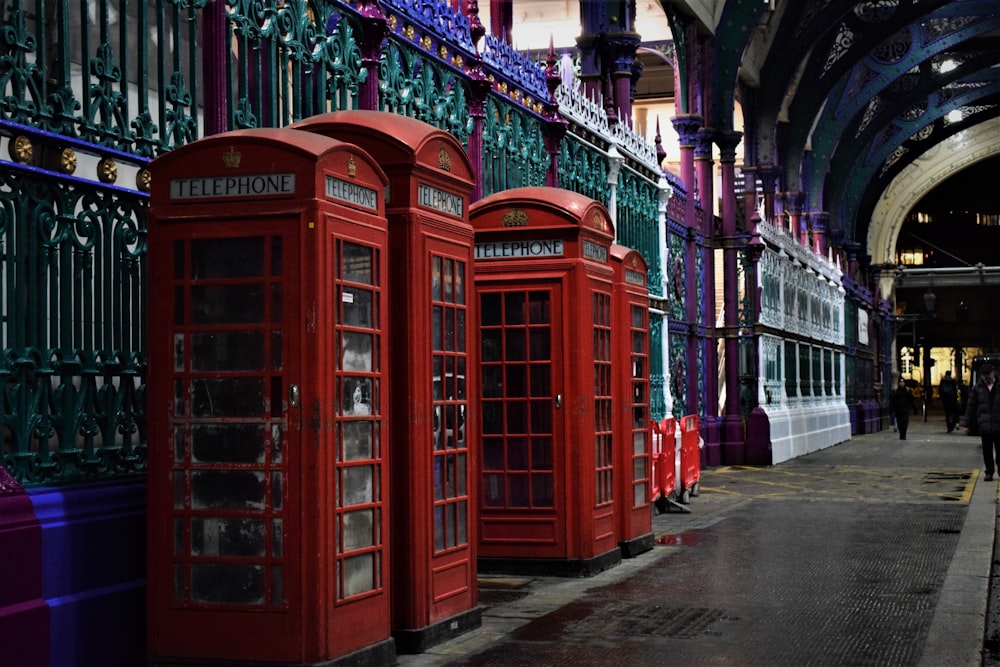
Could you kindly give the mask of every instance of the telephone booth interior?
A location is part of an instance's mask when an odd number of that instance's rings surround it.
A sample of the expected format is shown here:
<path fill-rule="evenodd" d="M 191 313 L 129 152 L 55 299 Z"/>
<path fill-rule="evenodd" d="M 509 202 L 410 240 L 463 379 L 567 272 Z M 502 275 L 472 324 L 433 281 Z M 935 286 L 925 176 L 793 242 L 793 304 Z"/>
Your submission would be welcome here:
<path fill-rule="evenodd" d="M 481 392 L 481 428 L 479 570 L 589 576 L 621 560 L 615 517 L 614 452 L 616 448 L 613 413 L 612 294 L 613 274 L 608 252 L 615 235 L 606 209 L 598 202 L 570 191 L 545 187 L 525 187 L 497 193 L 472 205 L 470 219 L 475 230 L 475 284 L 479 301 Z"/>
<path fill-rule="evenodd" d="M 613 355 L 617 368 L 614 374 L 618 388 L 614 402 L 615 408 L 617 455 L 615 477 L 617 482 L 616 501 L 619 505 L 619 543 L 623 557 L 632 557 L 653 548 L 650 451 L 651 443 L 649 400 L 650 383 L 649 320 L 649 304 L 647 284 L 647 265 L 641 253 L 614 243 L 611 247 L 611 260 L 615 277 L 613 291 L 614 322 L 612 327 Z"/>
<path fill-rule="evenodd" d="M 393 633 L 399 653 L 415 653 L 480 624 L 475 548 L 477 432 L 467 424 L 477 410 L 477 351 L 472 341 L 475 305 L 471 288 L 473 261 L 473 232 L 467 218 L 476 176 L 460 142 L 450 134 L 421 121 L 389 113 L 369 111 L 340 111 L 308 118 L 292 127 L 348 140 L 377 157 L 389 180 L 386 213 L 388 220 L 390 335 L 389 363 L 392 370 L 391 412 L 393 579 L 398 583 L 391 595 Z"/>
<path fill-rule="evenodd" d="M 149 238 L 149 275 L 154 307 L 149 311 L 148 481 L 148 649 L 152 664 L 228 664 L 252 660 L 277 665 L 315 665 L 351 655 L 387 664 L 396 658 L 390 633 L 387 493 L 385 352 L 386 223 L 383 194 L 388 179 L 372 158 L 354 145 L 294 130 L 261 128 L 215 135 L 174 150 L 153 162 Z"/>

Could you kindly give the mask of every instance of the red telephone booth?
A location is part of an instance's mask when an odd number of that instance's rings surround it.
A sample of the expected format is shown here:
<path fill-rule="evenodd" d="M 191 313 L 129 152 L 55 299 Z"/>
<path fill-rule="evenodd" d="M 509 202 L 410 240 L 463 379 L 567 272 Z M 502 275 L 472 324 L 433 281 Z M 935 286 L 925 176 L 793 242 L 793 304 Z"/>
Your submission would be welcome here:
<path fill-rule="evenodd" d="M 218 134 L 175 150 L 153 162 L 149 235 L 149 273 L 153 306 L 149 311 L 148 484 L 148 649 L 153 664 L 232 664 L 252 660 L 270 664 L 312 665 L 344 656 L 388 664 L 396 658 L 389 625 L 388 482 L 384 323 L 386 267 L 385 175 L 368 154 L 351 144 L 288 129 L 261 129 Z"/>
<path fill-rule="evenodd" d="M 525 187 L 497 193 L 474 204 L 469 215 L 475 231 L 475 282 L 479 300 L 482 391 L 481 421 L 482 453 L 481 459 L 480 570 L 590 575 L 620 561 L 615 516 L 614 454 L 615 448 L 612 328 L 612 270 L 608 256 L 614 233 L 607 211 L 600 203 L 576 193 L 548 187 Z"/>
<path fill-rule="evenodd" d="M 651 439 L 649 406 L 650 402 L 649 301 L 646 283 L 647 267 L 642 253 L 614 243 L 611 247 L 611 261 L 615 276 L 612 301 L 614 309 L 612 332 L 613 357 L 617 366 L 614 373 L 618 388 L 615 398 L 615 434 L 617 457 L 615 475 L 619 543 L 623 557 L 632 557 L 653 548 L 650 457 Z"/>
<path fill-rule="evenodd" d="M 471 342 L 475 306 L 471 292 L 473 233 L 468 221 L 469 200 L 475 184 L 473 169 L 460 143 L 453 136 L 426 123 L 395 114 L 369 111 L 342 111 L 309 118 L 293 127 L 327 136 L 347 139 L 376 157 L 390 180 L 387 208 L 390 268 L 388 289 L 392 307 L 389 314 L 391 384 L 390 409 L 392 424 L 392 557 L 394 586 L 391 596 L 393 634 L 399 653 L 414 653 L 480 625 L 474 529 L 478 434 L 466 424 L 478 407 L 477 387 L 477 352 Z"/>

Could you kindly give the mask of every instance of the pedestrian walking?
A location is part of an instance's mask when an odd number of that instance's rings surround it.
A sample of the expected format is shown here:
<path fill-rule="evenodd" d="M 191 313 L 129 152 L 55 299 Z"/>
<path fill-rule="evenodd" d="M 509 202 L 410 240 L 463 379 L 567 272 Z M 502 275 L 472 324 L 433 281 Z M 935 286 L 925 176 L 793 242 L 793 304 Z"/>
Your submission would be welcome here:
<path fill-rule="evenodd" d="M 952 432 L 957 426 L 959 417 L 957 410 L 958 386 L 949 369 L 939 384 L 939 394 L 944 408 L 947 430 L 948 433 Z"/>
<path fill-rule="evenodd" d="M 896 425 L 898 429 L 900 440 L 906 440 L 906 435 L 908 427 L 910 408 L 915 409 L 912 394 L 906 384 L 904 379 L 900 376 L 897 388 L 890 394 L 890 408 L 895 416 Z"/>
<path fill-rule="evenodd" d="M 986 481 L 992 481 L 996 468 L 996 462 L 1000 457 L 1000 397 L 1000 388 L 997 383 L 993 366 L 985 363 L 979 370 L 980 378 L 974 387 L 970 388 L 965 416 L 967 432 L 974 435 L 978 434 L 981 438 L 986 477 Z"/>

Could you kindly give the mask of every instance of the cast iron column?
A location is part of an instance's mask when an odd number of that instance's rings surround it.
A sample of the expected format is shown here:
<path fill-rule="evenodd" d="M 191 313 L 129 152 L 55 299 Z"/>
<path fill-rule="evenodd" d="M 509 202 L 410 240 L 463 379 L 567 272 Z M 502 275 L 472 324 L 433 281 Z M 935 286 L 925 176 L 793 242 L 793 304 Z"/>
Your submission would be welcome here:
<path fill-rule="evenodd" d="M 741 464 L 746 462 L 746 449 L 743 419 L 740 407 L 740 388 L 739 312 L 740 300 L 738 261 L 738 252 L 742 243 L 737 237 L 736 221 L 735 170 L 735 151 L 743 134 L 737 132 L 724 132 L 717 135 L 716 140 L 720 150 L 722 209 L 722 233 L 724 293 L 725 380 L 726 394 L 721 433 L 722 462 L 726 464 Z"/>
<path fill-rule="evenodd" d="M 700 305 L 697 287 L 698 283 L 697 277 L 698 227 L 696 213 L 694 156 L 693 152 L 695 135 L 702 122 L 701 116 L 685 115 L 673 118 L 672 123 L 679 136 L 681 179 L 687 191 L 686 196 L 683 224 L 689 229 L 686 241 L 684 297 L 685 301 L 685 316 L 688 323 L 688 330 L 685 366 L 685 415 L 697 414 L 699 405 L 699 347 L 702 343 L 702 338 L 698 333 L 698 312 Z"/>

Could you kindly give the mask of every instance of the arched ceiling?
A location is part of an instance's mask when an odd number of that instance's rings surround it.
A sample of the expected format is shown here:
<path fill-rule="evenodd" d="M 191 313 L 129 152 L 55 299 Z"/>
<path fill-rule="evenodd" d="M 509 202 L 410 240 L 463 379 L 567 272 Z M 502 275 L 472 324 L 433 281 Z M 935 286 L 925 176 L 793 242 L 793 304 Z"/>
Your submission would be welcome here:
<path fill-rule="evenodd" d="M 715 37 L 716 97 L 709 107 L 716 116 L 706 121 L 717 129 L 730 129 L 735 99 L 743 101 L 748 164 L 776 166 L 780 173 L 779 190 L 806 192 L 806 210 L 829 212 L 831 231 L 846 242 L 859 242 L 863 252 L 890 262 L 900 226 L 912 206 L 940 180 L 999 152 L 996 121 L 1000 114 L 1000 0 L 660 0 L 664 8 L 684 16 Z M 966 146 L 970 137 L 976 137 L 975 159 L 954 145 Z M 910 190 L 906 197 L 899 194 L 900 187 Z"/>

